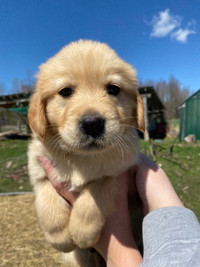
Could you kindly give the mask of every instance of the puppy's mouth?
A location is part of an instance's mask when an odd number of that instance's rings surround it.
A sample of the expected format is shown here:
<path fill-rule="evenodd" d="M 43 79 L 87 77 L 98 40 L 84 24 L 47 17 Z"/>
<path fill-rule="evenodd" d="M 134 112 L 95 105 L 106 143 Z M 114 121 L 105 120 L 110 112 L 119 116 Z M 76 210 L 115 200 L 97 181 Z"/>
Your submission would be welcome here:
<path fill-rule="evenodd" d="M 105 149 L 106 146 L 104 144 L 100 144 L 96 141 L 94 140 L 88 144 L 83 145 L 83 146 L 82 148 L 86 151 L 93 151 Z"/>

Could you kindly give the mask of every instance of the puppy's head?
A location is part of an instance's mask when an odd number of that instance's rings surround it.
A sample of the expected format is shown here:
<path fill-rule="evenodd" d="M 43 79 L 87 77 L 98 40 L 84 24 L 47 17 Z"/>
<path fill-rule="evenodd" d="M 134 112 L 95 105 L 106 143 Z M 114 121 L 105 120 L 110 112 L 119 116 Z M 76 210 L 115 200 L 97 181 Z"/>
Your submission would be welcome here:
<path fill-rule="evenodd" d="M 57 54 L 40 67 L 36 89 L 32 98 L 28 114 L 30 126 L 34 132 L 43 139 L 45 138 L 47 131 L 51 132 L 58 142 L 68 150 L 80 152 L 98 151 L 104 149 L 117 145 L 123 145 L 123 136 L 132 126 L 144 132 L 143 105 L 137 90 L 136 74 L 133 68 L 118 57 L 115 52 L 106 45 L 101 43 L 81 40 L 81 41 L 72 43 L 64 48 Z"/>

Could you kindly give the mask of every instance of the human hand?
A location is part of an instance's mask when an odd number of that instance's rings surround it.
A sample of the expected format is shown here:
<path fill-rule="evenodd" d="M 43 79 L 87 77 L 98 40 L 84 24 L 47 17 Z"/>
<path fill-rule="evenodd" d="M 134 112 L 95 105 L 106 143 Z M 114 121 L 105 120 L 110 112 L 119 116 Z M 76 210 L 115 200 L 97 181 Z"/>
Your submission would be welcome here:
<path fill-rule="evenodd" d="M 112 214 L 108 218 L 104 227 L 102 231 L 100 239 L 96 245 L 95 244 L 95 249 L 100 253 L 107 263 L 107 267 L 116 266 L 127 266 L 136 267 L 142 262 L 142 258 L 137 248 L 132 235 L 129 210 L 128 207 L 128 197 L 129 181 L 130 177 L 128 172 L 123 174 L 118 177 L 118 185 L 119 189 L 117 195 L 115 208 Z M 41 165 L 50 181 L 55 189 L 72 207 L 78 196 L 75 192 L 69 192 L 69 188 L 63 183 L 58 183 L 56 180 L 56 170 L 50 160 L 44 156 L 41 156 L 39 159 Z"/>
<path fill-rule="evenodd" d="M 144 215 L 156 209 L 164 207 L 173 206 L 179 206 L 184 207 L 171 184 L 169 179 L 163 170 L 160 168 L 147 157 L 143 154 L 140 154 L 140 159 L 139 163 L 136 167 L 136 174 L 135 178 L 137 191 L 138 192 L 143 204 L 143 209 Z"/>
<path fill-rule="evenodd" d="M 117 178 L 119 183 L 119 188 L 116 200 L 116 206 L 114 211 L 108 218 L 102 231 L 100 239 L 95 246 L 96 250 L 102 255 L 109 267 L 126 266 L 138 266 L 142 263 L 142 258 L 137 248 L 134 240 L 132 236 L 128 206 L 128 197 L 127 199 L 130 177 L 128 171 L 127 173 L 122 174 Z M 176 194 L 168 178 L 162 169 L 157 167 L 153 162 L 141 153 L 139 163 L 135 169 L 136 173 L 135 177 L 136 187 L 143 204 L 143 210 L 145 215 L 150 212 L 161 207 L 174 206 L 184 206 Z M 69 191 L 66 185 L 62 183 L 57 183 L 55 175 L 54 167 L 49 160 L 41 156 L 40 161 L 42 166 L 52 184 L 58 193 L 66 199 L 72 206 L 77 197 L 77 195 Z"/>
<path fill-rule="evenodd" d="M 129 172 L 126 172 L 115 178 L 118 180 L 118 191 L 115 203 L 115 207 L 114 210 L 107 219 L 104 227 L 101 233 L 100 239 L 96 245 L 94 246 L 98 252 L 102 255 L 105 260 L 108 267 L 119 267 L 123 266 L 130 267 L 138 267 L 142 262 L 142 258 L 140 253 L 137 248 L 135 241 L 132 235 L 131 221 L 128 204 L 128 196 L 130 177 Z"/>
<path fill-rule="evenodd" d="M 127 197 L 130 177 L 128 172 L 123 174 L 118 177 L 119 183 L 119 188 L 116 203 L 116 208 L 112 215 L 108 218 L 105 226 L 102 232 L 100 241 L 96 245 L 97 250 L 99 251 L 106 261 L 108 266 L 138 266 L 142 263 L 142 258 L 138 251 L 131 233 L 130 220 L 128 206 L 128 201 Z M 140 159 L 139 163 L 135 168 L 135 181 L 136 189 L 142 201 L 144 215 L 156 209 L 171 206 L 183 206 L 164 171 L 143 154 L 140 154 Z"/>

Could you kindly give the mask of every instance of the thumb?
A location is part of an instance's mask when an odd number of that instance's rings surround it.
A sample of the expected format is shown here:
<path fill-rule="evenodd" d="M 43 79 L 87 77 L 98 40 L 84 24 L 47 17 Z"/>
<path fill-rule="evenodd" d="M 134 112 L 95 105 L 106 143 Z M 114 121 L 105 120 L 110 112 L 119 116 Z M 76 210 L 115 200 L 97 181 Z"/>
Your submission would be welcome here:
<path fill-rule="evenodd" d="M 49 180 L 56 191 L 66 200 L 71 204 L 69 205 L 73 205 L 77 197 L 77 194 L 73 192 L 70 192 L 70 191 L 66 183 L 58 181 L 56 169 L 52 162 L 45 156 L 41 156 L 37 159 L 39 159 L 40 164 L 45 172 Z"/>

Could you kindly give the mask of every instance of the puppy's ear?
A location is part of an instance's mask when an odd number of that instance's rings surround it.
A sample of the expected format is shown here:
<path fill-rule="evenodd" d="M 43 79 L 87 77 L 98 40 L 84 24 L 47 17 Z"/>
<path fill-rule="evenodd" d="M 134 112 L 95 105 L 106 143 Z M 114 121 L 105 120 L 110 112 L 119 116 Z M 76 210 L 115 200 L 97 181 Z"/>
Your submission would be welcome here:
<path fill-rule="evenodd" d="M 46 134 L 47 118 L 46 120 L 45 109 L 45 102 L 41 100 L 41 98 L 38 92 L 35 92 L 32 97 L 29 108 L 28 114 L 28 118 L 30 127 L 34 133 L 35 133 L 39 136 L 44 140 Z"/>
<path fill-rule="evenodd" d="M 140 130 L 142 132 L 146 131 L 145 130 L 144 114 L 144 110 L 142 98 L 140 96 L 138 92 L 137 95 L 136 99 L 137 105 L 137 123 L 136 121 L 137 125 L 136 126 L 138 130 Z"/>

